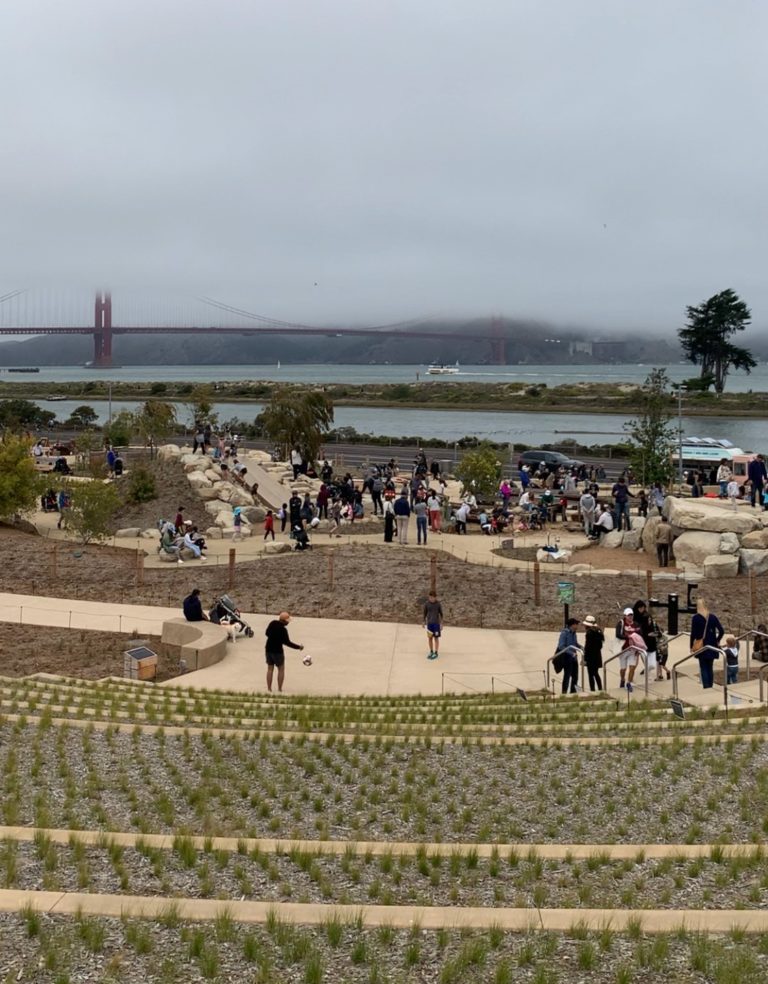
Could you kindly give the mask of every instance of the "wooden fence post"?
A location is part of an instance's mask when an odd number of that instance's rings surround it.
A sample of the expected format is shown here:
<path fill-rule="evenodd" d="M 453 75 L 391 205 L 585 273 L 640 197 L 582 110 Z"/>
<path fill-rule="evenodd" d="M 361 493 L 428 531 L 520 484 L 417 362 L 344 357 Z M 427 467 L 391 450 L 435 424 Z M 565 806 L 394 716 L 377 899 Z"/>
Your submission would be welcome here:
<path fill-rule="evenodd" d="M 750 589 L 750 598 L 752 621 L 755 622 L 757 611 L 757 589 L 755 573 L 754 570 L 749 573 Z"/>
<path fill-rule="evenodd" d="M 229 561 L 228 584 L 230 589 L 234 588 L 235 572 L 236 549 L 232 546 L 229 550 Z"/>
<path fill-rule="evenodd" d="M 432 554 L 430 562 L 430 593 L 437 595 L 437 554 Z"/>
<path fill-rule="evenodd" d="M 54 544 L 52 548 L 51 556 L 52 574 L 53 578 L 57 578 L 58 568 L 58 544 Z"/>
<path fill-rule="evenodd" d="M 137 548 L 136 563 L 136 574 L 137 586 L 141 587 L 144 583 L 144 558 L 145 556 L 143 551 Z"/>
<path fill-rule="evenodd" d="M 533 563 L 534 585 L 534 603 L 536 607 L 539 607 L 541 603 L 540 576 L 540 565 L 538 561 Z"/>
<path fill-rule="evenodd" d="M 332 549 L 328 554 L 328 582 L 329 590 L 333 591 L 334 587 L 334 552 Z"/>
<path fill-rule="evenodd" d="M 651 569 L 646 569 L 646 596 L 649 601 L 653 594 L 653 577 Z"/>

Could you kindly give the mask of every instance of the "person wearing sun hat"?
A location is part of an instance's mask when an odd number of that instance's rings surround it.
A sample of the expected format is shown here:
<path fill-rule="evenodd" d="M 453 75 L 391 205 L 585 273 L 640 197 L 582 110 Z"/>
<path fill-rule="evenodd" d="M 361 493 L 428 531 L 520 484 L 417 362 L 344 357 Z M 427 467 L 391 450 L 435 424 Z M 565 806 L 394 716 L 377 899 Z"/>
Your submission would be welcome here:
<path fill-rule="evenodd" d="M 590 691 L 603 690 L 603 685 L 599 671 L 603 664 L 602 655 L 602 649 L 605 639 L 603 629 L 598 625 L 594 616 L 588 614 L 582 622 L 585 627 L 584 660 L 587 669 Z"/>

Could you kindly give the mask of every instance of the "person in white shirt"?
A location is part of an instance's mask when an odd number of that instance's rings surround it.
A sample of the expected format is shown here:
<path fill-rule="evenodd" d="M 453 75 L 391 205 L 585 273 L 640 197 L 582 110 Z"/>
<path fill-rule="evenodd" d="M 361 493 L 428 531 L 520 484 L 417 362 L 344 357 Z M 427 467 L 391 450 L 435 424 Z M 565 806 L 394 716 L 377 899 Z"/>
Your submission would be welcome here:
<path fill-rule="evenodd" d="M 197 535 L 197 527 L 186 527 L 183 539 L 183 546 L 193 552 L 195 558 L 205 562 L 205 558 L 203 557 L 201 548 L 193 541 L 193 535 Z"/>
<path fill-rule="evenodd" d="M 600 539 L 603 535 L 614 530 L 614 522 L 612 513 L 607 505 L 603 505 L 602 510 L 594 525 L 594 533 L 597 535 L 596 538 Z"/>
<path fill-rule="evenodd" d="M 526 489 L 521 495 L 519 499 L 518 505 L 526 512 L 530 510 L 531 502 L 531 497 L 529 491 Z"/>
<path fill-rule="evenodd" d="M 588 537 L 592 535 L 595 519 L 596 502 L 594 497 L 589 491 L 585 491 L 581 496 L 579 500 L 579 510 L 583 523 L 585 533 Z"/>
<path fill-rule="evenodd" d="M 738 482 L 733 477 L 727 484 L 726 492 L 727 490 L 727 497 L 733 508 L 737 509 L 737 501 L 740 496 L 740 490 Z"/>
<path fill-rule="evenodd" d="M 440 499 L 433 490 L 427 499 L 427 508 L 431 531 L 435 533 L 440 532 L 441 522 L 441 506 Z"/>
<path fill-rule="evenodd" d="M 716 481 L 719 486 L 719 498 L 724 499 L 727 497 L 727 487 L 732 477 L 732 472 L 728 464 L 726 459 L 723 459 L 717 470 L 716 477 Z"/>
<path fill-rule="evenodd" d="M 301 471 L 303 463 L 303 458 L 298 448 L 294 448 L 291 450 L 290 457 L 291 465 L 293 469 L 293 475 L 295 481 Z"/>
<path fill-rule="evenodd" d="M 465 500 L 456 512 L 456 530 L 457 534 L 467 534 L 467 522 L 470 511 L 470 505 Z"/>

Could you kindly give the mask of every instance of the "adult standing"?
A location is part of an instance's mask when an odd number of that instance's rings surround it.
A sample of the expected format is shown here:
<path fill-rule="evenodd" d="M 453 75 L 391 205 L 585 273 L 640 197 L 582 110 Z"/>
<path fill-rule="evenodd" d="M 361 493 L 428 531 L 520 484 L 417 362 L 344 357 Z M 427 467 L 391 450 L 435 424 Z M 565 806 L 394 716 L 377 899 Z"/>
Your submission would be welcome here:
<path fill-rule="evenodd" d="M 407 491 L 401 494 L 396 500 L 394 504 L 394 510 L 398 540 L 401 545 L 407 545 L 407 540 L 409 519 L 411 512 L 411 508 L 409 504 Z"/>
<path fill-rule="evenodd" d="M 719 486 L 719 499 L 727 499 L 727 486 L 732 476 L 732 472 L 727 459 L 722 458 L 716 473 L 716 481 Z"/>
<path fill-rule="evenodd" d="M 276 667 L 278 671 L 277 679 L 278 691 L 282 693 L 285 673 L 285 660 L 284 647 L 287 646 L 292 649 L 303 650 L 303 645 L 294 643 L 290 640 L 287 627 L 290 620 L 290 615 L 287 611 L 283 611 L 273 620 L 269 623 L 265 632 L 266 639 L 265 654 L 267 667 L 266 680 L 268 692 L 272 692 L 273 672 Z"/>
<path fill-rule="evenodd" d="M 427 502 L 428 516 L 431 530 L 434 534 L 440 531 L 441 523 L 441 507 L 440 500 L 437 494 L 434 490 L 430 490 Z"/>
<path fill-rule="evenodd" d="M 603 687 L 599 671 L 603 664 L 602 649 L 605 639 L 603 629 L 598 625 L 594 616 L 589 615 L 584 618 L 585 633 L 584 650 L 584 661 L 587 669 L 590 691 L 602 691 Z"/>
<path fill-rule="evenodd" d="M 629 501 L 630 493 L 625 480 L 621 475 L 618 480 L 614 485 L 612 491 L 615 507 L 615 525 L 617 530 L 621 530 L 623 525 L 626 530 L 631 530 L 630 509 Z"/>
<path fill-rule="evenodd" d="M 302 470 L 303 462 L 303 457 L 298 447 L 294 447 L 290 453 L 290 460 L 293 471 L 293 476 L 295 482 Z"/>
<path fill-rule="evenodd" d="M 395 523 L 395 517 L 392 497 L 388 495 L 385 499 L 383 508 L 384 522 L 384 542 L 389 543 L 393 542 Z"/>
<path fill-rule="evenodd" d="M 370 491 L 373 507 L 373 511 L 374 517 L 380 511 L 384 515 L 384 509 L 382 499 L 382 493 L 384 488 L 384 484 L 380 474 L 377 472 L 372 478 L 370 484 Z"/>
<path fill-rule="evenodd" d="M 657 627 L 648 610 L 646 603 L 642 600 L 638 600 L 633 607 L 633 619 L 646 646 L 645 663 L 645 670 L 647 674 L 657 676 L 657 654 L 658 636 Z"/>
<path fill-rule="evenodd" d="M 566 625 L 562 630 L 558 639 L 557 652 L 562 653 L 564 658 L 562 690 L 563 694 L 577 692 L 578 669 L 578 655 L 582 650 L 576 635 L 576 628 L 579 624 L 579 620 L 575 618 L 569 618 Z"/>
<path fill-rule="evenodd" d="M 579 500 L 579 510 L 583 524 L 586 537 L 592 537 L 595 520 L 596 500 L 589 490 L 586 490 L 581 496 Z"/>
<path fill-rule="evenodd" d="M 467 523 L 470 511 L 470 506 L 465 500 L 456 511 L 456 533 L 459 534 L 463 533 L 467 535 Z"/>
<path fill-rule="evenodd" d="M 427 601 L 423 608 L 423 618 L 430 648 L 427 658 L 431 660 L 438 658 L 443 621 L 443 610 L 435 592 L 430 590 Z"/>
<path fill-rule="evenodd" d="M 752 507 L 761 508 L 763 488 L 768 478 L 764 456 L 759 454 L 749 462 L 747 472 L 750 483 L 750 499 Z"/>
<path fill-rule="evenodd" d="M 691 619 L 690 647 L 691 651 L 696 653 L 699 663 L 701 680 L 703 689 L 709 689 L 713 687 L 714 679 L 713 664 L 715 659 L 719 657 L 720 642 L 724 634 L 724 630 L 717 616 L 709 611 L 706 600 L 700 596 L 697 600 L 697 612 Z"/>
<path fill-rule="evenodd" d="M 317 506 L 319 518 L 328 518 L 328 504 L 330 497 L 330 492 L 327 485 L 323 481 L 317 494 Z"/>
<path fill-rule="evenodd" d="M 673 540 L 673 531 L 666 517 L 662 517 L 656 531 L 655 537 L 657 556 L 659 567 L 668 567 L 670 550 Z"/>
<path fill-rule="evenodd" d="M 302 501 L 296 490 L 293 490 L 292 494 L 288 502 L 290 530 L 292 529 L 297 525 L 301 525 L 301 515 Z"/>
<path fill-rule="evenodd" d="M 417 538 L 417 545 L 427 544 L 427 539 L 428 509 L 426 501 L 422 498 L 418 498 L 413 506 L 413 512 L 416 518 Z"/>

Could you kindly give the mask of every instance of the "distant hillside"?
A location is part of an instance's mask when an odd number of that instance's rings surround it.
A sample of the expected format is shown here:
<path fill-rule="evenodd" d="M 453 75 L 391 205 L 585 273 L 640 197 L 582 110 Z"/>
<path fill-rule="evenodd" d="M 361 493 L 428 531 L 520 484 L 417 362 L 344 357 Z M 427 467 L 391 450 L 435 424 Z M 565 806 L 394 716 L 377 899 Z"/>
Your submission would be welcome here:
<path fill-rule="evenodd" d="M 127 365 L 274 364 L 279 360 L 283 363 L 424 364 L 435 361 L 469 364 L 488 364 L 493 362 L 490 342 L 485 338 L 473 338 L 472 333 L 488 336 L 491 324 L 484 318 L 470 323 L 430 322 L 420 328 L 440 332 L 456 332 L 457 338 L 390 338 L 280 335 L 276 336 L 202 335 L 115 336 L 113 347 L 115 363 Z M 619 340 L 597 339 L 586 332 L 564 331 L 539 323 L 505 320 L 502 327 L 508 364 L 600 364 L 608 362 L 672 363 L 680 358 L 679 349 L 657 337 L 635 336 Z M 0 344 L 0 365 L 81 365 L 92 358 L 92 341 L 90 337 L 40 336 L 29 340 Z"/>

